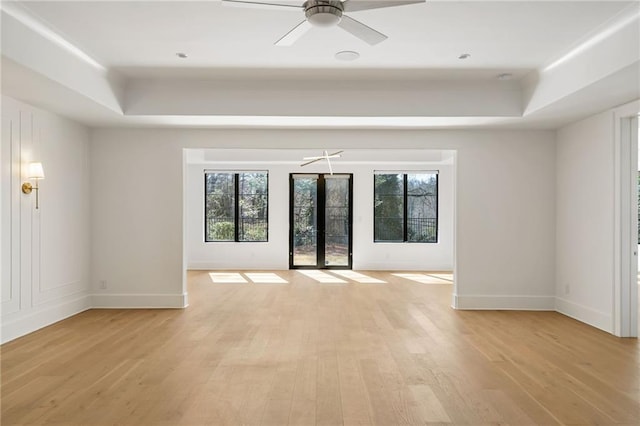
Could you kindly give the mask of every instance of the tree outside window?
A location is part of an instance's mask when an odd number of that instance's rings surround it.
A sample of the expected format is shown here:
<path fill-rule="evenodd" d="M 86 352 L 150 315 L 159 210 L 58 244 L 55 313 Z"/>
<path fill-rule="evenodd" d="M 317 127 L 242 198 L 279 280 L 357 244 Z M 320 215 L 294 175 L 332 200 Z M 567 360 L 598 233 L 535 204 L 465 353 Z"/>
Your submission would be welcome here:
<path fill-rule="evenodd" d="M 375 173 L 374 178 L 374 242 L 403 242 L 436 243 L 438 237 L 437 233 L 438 225 L 438 172 L 414 172 L 410 173 Z"/>
<path fill-rule="evenodd" d="M 268 172 L 205 172 L 205 241 L 210 242 L 218 241 L 259 242 L 268 240 Z"/>

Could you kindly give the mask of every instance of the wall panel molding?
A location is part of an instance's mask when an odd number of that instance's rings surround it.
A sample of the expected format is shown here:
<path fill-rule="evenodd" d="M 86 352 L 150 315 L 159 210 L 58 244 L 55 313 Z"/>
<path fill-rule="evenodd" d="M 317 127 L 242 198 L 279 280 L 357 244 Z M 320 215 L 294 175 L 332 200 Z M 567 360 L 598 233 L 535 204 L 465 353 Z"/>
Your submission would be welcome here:
<path fill-rule="evenodd" d="M 2 217 L 2 342 L 7 341 L 68 317 L 91 307 L 89 268 L 90 232 L 89 187 L 85 182 L 89 181 L 88 158 L 89 131 L 86 127 L 3 95 L 2 100 Z M 43 162 L 46 179 L 40 182 L 40 207 L 35 209 L 35 193 L 23 194 L 20 187 L 26 179 L 25 167 L 32 161 Z M 68 183 L 81 182 L 74 187 Z"/>

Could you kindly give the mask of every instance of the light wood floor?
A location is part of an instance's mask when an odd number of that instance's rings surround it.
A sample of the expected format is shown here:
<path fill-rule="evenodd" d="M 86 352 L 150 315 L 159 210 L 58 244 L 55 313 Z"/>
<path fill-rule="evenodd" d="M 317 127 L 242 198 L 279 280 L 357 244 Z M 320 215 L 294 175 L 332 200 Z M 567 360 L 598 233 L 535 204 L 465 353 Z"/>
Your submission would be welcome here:
<path fill-rule="evenodd" d="M 296 271 L 276 272 L 287 284 L 251 282 L 249 274 L 237 275 L 247 283 L 213 283 L 207 272 L 189 272 L 190 308 L 183 310 L 91 310 L 2 346 L 2 425 L 259 425 L 367 425 L 444 424 L 467 425 L 640 424 L 640 349 L 637 339 L 619 339 L 561 315 L 548 312 L 491 312 L 455 311 L 450 308 L 451 285 L 416 282 L 386 273 L 364 273 L 386 283 L 321 283 Z M 270 281 L 276 276 L 251 276 L 258 281 Z"/>

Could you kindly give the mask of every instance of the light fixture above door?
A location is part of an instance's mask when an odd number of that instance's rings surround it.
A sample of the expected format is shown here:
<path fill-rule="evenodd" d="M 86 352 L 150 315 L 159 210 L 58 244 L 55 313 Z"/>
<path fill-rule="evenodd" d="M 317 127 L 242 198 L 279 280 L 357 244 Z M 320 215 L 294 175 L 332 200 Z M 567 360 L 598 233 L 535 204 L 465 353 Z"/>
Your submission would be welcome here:
<path fill-rule="evenodd" d="M 300 165 L 303 167 L 321 160 L 326 160 L 329 168 L 330 174 L 334 174 L 333 173 L 331 162 L 331 158 L 340 158 L 343 151 L 338 151 L 331 154 L 329 154 L 325 149 L 322 156 L 317 156 L 303 157 L 303 159 L 308 161 Z"/>

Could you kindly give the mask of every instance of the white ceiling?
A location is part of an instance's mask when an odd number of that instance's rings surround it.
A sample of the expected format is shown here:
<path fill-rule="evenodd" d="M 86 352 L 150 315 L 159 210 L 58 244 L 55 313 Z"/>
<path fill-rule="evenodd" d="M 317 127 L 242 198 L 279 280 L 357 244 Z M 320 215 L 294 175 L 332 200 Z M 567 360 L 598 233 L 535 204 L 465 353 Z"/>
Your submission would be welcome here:
<path fill-rule="evenodd" d="M 355 12 L 351 16 L 387 35 L 389 39 L 377 46 L 370 46 L 339 28 L 314 28 L 292 47 L 277 47 L 273 43 L 305 18 L 302 10 L 284 8 L 272 10 L 223 6 L 220 1 L 139 2 L 34 2 L 24 5 L 32 14 L 106 67 L 126 70 L 132 68 L 247 68 L 251 69 L 274 68 L 362 68 L 481 71 L 487 69 L 518 71 L 536 69 L 559 57 L 595 29 L 629 6 L 630 2 L 484 2 L 430 1 L 426 3 Z M 361 53 L 361 58 L 352 63 L 338 62 L 333 55 L 340 50 L 354 50 Z M 470 53 L 472 58 L 462 61 L 457 58 L 463 53 Z M 187 60 L 176 57 L 176 52 L 188 53 Z"/>
<path fill-rule="evenodd" d="M 387 35 L 389 39 L 373 47 L 338 28 L 313 28 L 292 47 L 278 47 L 272 44 L 304 18 L 303 11 L 223 6 L 219 0 L 197 1 L 26 1 L 2 3 L 3 93 L 58 111 L 90 125 L 170 125 L 169 116 L 198 116 L 199 126 L 219 125 L 221 117 L 273 117 L 274 122 L 287 117 L 411 117 L 424 123 L 413 127 L 431 127 L 429 119 L 445 119 L 496 125 L 540 127 L 557 126 L 567 119 L 635 99 L 640 91 L 632 76 L 638 68 L 639 52 L 632 39 L 638 32 L 638 1 L 429 1 L 421 4 L 354 12 L 350 16 Z M 261 96 L 264 110 L 240 106 L 227 112 L 222 105 L 230 99 L 247 99 Z M 203 81 L 231 88 L 213 106 L 210 92 L 197 86 Z M 335 84 L 340 88 L 311 106 L 296 98 L 315 99 L 314 84 L 324 88 Z M 571 102 L 571 95 L 581 100 L 599 84 L 608 93 L 593 93 L 591 109 Z M 358 50 L 361 58 L 352 62 L 337 61 L 333 55 L 340 50 Z M 414 82 L 431 104 L 401 95 Z M 292 109 L 278 105 L 279 94 L 255 89 L 256 82 L 278 89 Z M 56 98 L 62 88 L 42 89 L 46 81 L 70 91 L 63 106 Z M 346 108 L 332 115 L 331 98 L 339 104 L 343 95 Z M 401 107 L 373 108 L 370 103 L 387 101 Z M 572 110 L 553 111 L 555 103 L 572 104 Z M 512 81 L 495 80 L 500 73 L 513 73 Z M 563 73 L 546 68 L 560 59 Z M 606 58 L 612 51 L 606 43 L 616 47 L 616 59 Z M 468 103 L 461 99 L 460 91 L 468 91 Z M 175 56 L 178 51 L 189 55 L 185 60 Z M 458 59 L 461 53 L 470 53 L 470 59 Z M 98 105 L 87 109 L 87 98 Z M 150 82 L 164 82 L 152 88 Z"/>

